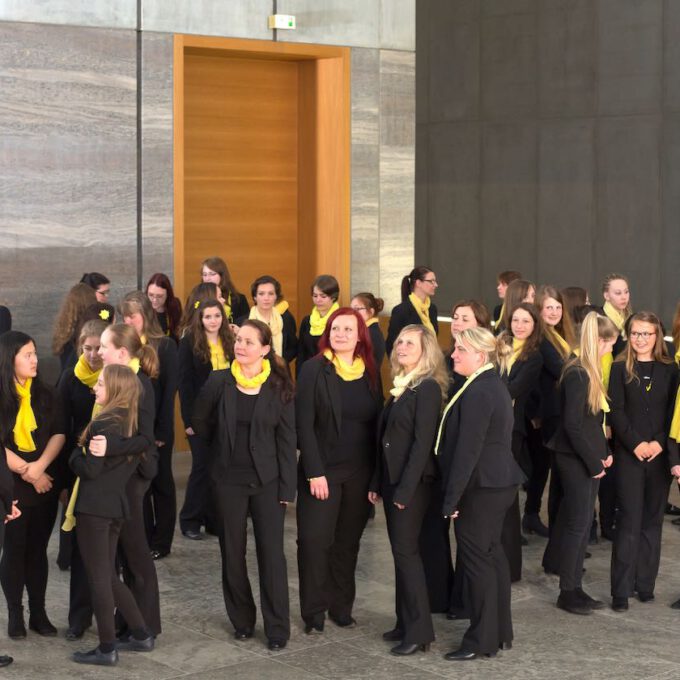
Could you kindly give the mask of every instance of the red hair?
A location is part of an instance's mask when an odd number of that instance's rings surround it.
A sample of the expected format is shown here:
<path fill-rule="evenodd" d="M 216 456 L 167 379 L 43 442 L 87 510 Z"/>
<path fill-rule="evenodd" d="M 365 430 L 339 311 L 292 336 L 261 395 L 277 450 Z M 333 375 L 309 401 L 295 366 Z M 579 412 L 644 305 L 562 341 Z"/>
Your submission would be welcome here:
<path fill-rule="evenodd" d="M 371 339 L 368 329 L 361 315 L 356 311 L 349 307 L 342 307 L 333 313 L 327 321 L 324 332 L 321 336 L 318 344 L 319 352 L 318 356 L 322 356 L 327 349 L 333 351 L 330 342 L 330 333 L 334 320 L 339 316 L 352 316 L 357 319 L 358 339 L 354 352 L 354 358 L 359 357 L 363 360 L 368 376 L 371 389 L 377 389 L 377 370 L 375 364 Z"/>
<path fill-rule="evenodd" d="M 145 293 L 148 293 L 148 289 L 150 285 L 154 285 L 164 289 L 167 293 L 167 297 L 165 305 L 168 322 L 168 328 L 170 335 L 178 339 L 178 333 L 182 311 L 181 301 L 175 296 L 172 285 L 167 275 L 160 273 L 155 273 L 150 278 L 145 287 Z"/>

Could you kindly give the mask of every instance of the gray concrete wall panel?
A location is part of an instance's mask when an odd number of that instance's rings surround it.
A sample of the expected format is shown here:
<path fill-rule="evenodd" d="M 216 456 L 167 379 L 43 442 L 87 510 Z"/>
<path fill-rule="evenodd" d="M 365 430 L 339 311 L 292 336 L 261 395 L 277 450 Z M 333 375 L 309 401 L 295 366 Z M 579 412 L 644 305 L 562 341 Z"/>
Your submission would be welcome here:
<path fill-rule="evenodd" d="M 62 24 L 97 27 L 122 28 L 134 29 L 137 24 L 137 0 L 0 0 L 0 21 L 26 22 L 48 24 Z"/>

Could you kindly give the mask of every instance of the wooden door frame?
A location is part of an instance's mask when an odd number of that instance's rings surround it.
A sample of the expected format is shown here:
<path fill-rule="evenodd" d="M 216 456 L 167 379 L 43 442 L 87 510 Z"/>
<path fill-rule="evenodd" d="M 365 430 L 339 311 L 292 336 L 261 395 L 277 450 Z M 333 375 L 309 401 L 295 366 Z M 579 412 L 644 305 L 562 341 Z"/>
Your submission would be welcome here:
<path fill-rule="evenodd" d="M 174 278 L 178 296 L 183 300 L 189 291 L 185 287 L 184 247 L 185 227 L 184 126 L 185 54 L 257 59 L 300 61 L 299 114 L 298 259 L 298 290 L 301 295 L 317 274 L 333 274 L 338 279 L 341 292 L 349 303 L 350 291 L 350 182 L 351 148 L 350 49 L 343 47 L 210 37 L 176 34 L 174 39 Z"/>

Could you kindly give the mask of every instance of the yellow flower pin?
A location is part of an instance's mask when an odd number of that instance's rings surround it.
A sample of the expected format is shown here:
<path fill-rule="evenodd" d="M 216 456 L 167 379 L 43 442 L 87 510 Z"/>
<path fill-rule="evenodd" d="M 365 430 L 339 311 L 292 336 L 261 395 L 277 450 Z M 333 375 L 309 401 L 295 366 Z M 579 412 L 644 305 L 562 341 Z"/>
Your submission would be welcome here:
<path fill-rule="evenodd" d="M 106 309 L 102 309 L 101 311 L 100 309 L 99 315 L 101 319 L 106 321 L 109 320 L 110 316 L 110 311 Z"/>
<path fill-rule="evenodd" d="M 198 309 L 200 306 L 200 301 L 195 301 L 194 306 L 195 309 Z"/>

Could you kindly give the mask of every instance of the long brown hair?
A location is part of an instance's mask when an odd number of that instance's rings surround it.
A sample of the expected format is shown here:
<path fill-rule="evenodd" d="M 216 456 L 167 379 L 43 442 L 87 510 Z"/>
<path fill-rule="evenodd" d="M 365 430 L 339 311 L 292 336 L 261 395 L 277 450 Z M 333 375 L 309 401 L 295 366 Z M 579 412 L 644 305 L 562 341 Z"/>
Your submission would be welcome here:
<path fill-rule="evenodd" d="M 156 314 L 147 295 L 140 291 L 131 291 L 125 295 L 120 305 L 121 315 L 123 317 L 131 315 L 135 313 L 140 313 L 143 320 L 143 328 L 142 333 L 145 337 L 148 344 L 152 345 L 155 350 L 158 351 L 158 347 L 162 338 L 166 337 L 161 327 Z"/>
<path fill-rule="evenodd" d="M 221 290 L 218 284 L 210 283 L 199 283 L 190 291 L 185 304 L 183 314 L 180 323 L 179 333 L 181 338 L 189 329 L 193 319 L 201 305 L 209 300 L 218 300 L 218 290 Z"/>
<path fill-rule="evenodd" d="M 96 295 L 94 289 L 85 283 L 78 283 L 69 290 L 63 302 L 54 324 L 52 350 L 55 355 L 60 354 L 68 343 L 75 343 L 77 337 L 82 315 L 89 306 L 97 302 Z"/>
<path fill-rule="evenodd" d="M 233 359 L 234 337 L 232 330 L 221 303 L 215 299 L 200 304 L 192 318 L 188 329 L 192 342 L 192 349 L 194 354 L 206 363 L 210 363 L 211 352 L 204 327 L 202 322 L 203 314 L 207 309 L 212 308 L 218 309 L 222 315 L 222 322 L 218 332 L 218 336 L 224 352 L 225 358 L 231 362 Z"/>
<path fill-rule="evenodd" d="M 553 346 L 563 359 L 567 359 L 570 355 L 572 350 L 576 344 L 576 339 L 573 327 L 571 314 L 565 305 L 563 297 L 561 293 L 555 286 L 549 285 L 542 285 L 539 289 L 536 296 L 535 305 L 540 316 L 545 302 L 549 297 L 555 299 L 562 307 L 562 317 L 559 323 L 553 327 L 548 324 L 543 324 L 543 330 L 544 336 Z M 556 333 L 560 335 L 566 342 L 571 349 L 568 352 L 555 337 Z"/>
<path fill-rule="evenodd" d="M 498 327 L 509 328 L 510 314 L 515 307 L 526 299 L 531 288 L 536 289 L 535 285 L 530 281 L 522 279 L 515 279 L 508 285 L 502 307 L 503 311 L 503 315 L 498 322 Z"/>
<path fill-rule="evenodd" d="M 517 310 L 522 310 L 528 313 L 533 320 L 534 326 L 531 334 L 526 338 L 521 351 L 516 360 L 519 361 L 526 361 L 531 355 L 539 350 L 539 346 L 543 336 L 543 326 L 541 318 L 539 317 L 535 306 L 529 303 L 521 303 L 513 308 L 510 318 L 510 326 L 499 335 L 499 341 L 505 342 L 512 349 L 514 335 L 511 328 L 512 318 Z M 503 356 L 501 362 L 502 371 L 506 370 L 506 364 L 509 356 Z"/>
<path fill-rule="evenodd" d="M 154 273 L 146 284 L 145 291 L 148 296 L 148 288 L 152 284 L 165 290 L 167 295 L 165 306 L 165 311 L 168 321 L 168 331 L 171 336 L 178 339 L 178 333 L 180 321 L 182 313 L 182 306 L 180 300 L 175 296 L 173 288 L 168 276 L 162 273 Z"/>
<path fill-rule="evenodd" d="M 232 297 L 232 305 L 236 302 L 235 298 L 239 296 L 240 294 L 231 278 L 230 272 L 226 263 L 222 258 L 216 256 L 207 258 L 201 264 L 201 278 L 202 276 L 202 270 L 204 266 L 220 275 L 220 281 L 219 285 L 225 298 L 227 300 L 230 293 Z"/>
<path fill-rule="evenodd" d="M 653 361 L 668 364 L 674 363 L 673 359 L 668 356 L 662 327 L 660 319 L 654 313 L 647 311 L 641 311 L 632 315 L 627 322 L 628 329 L 632 329 L 632 324 L 637 321 L 652 324 L 655 328 L 656 338 L 653 353 Z M 639 384 L 639 377 L 635 368 L 636 356 L 635 351 L 630 340 L 630 332 L 628 332 L 629 339 L 624 350 L 615 360 L 625 362 L 626 376 L 626 384 L 636 380 Z"/>
<path fill-rule="evenodd" d="M 150 378 L 157 378 L 159 374 L 159 361 L 157 353 L 153 346 L 149 344 L 142 344 L 140 336 L 132 326 L 122 323 L 109 326 L 106 330 L 109 332 L 112 343 L 116 349 L 126 349 L 131 358 L 139 358 L 141 370 Z"/>

